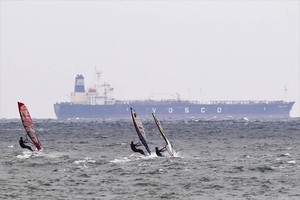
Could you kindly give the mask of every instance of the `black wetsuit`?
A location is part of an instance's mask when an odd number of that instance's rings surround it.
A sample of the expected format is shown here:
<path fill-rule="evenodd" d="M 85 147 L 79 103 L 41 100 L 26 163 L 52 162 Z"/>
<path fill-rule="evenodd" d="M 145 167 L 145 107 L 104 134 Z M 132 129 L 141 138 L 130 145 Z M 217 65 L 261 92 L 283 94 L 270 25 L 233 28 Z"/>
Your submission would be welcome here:
<path fill-rule="evenodd" d="M 164 155 L 161 154 L 162 150 L 158 150 L 158 148 L 156 148 L 155 151 L 157 156 L 162 157 Z"/>
<path fill-rule="evenodd" d="M 162 151 L 163 152 L 167 150 L 166 147 L 164 147 L 159 150 L 157 146 L 155 149 L 155 151 L 157 156 L 162 157 L 165 155 L 162 155 Z"/>
<path fill-rule="evenodd" d="M 131 141 L 131 145 L 130 145 L 132 150 L 135 152 L 138 152 L 142 154 L 143 155 L 145 155 L 144 151 L 140 149 L 136 149 L 136 145 L 132 142 Z"/>
<path fill-rule="evenodd" d="M 19 141 L 19 143 L 22 148 L 26 148 L 30 150 L 31 151 L 33 151 L 31 147 L 24 144 L 24 142 L 21 138 Z"/>

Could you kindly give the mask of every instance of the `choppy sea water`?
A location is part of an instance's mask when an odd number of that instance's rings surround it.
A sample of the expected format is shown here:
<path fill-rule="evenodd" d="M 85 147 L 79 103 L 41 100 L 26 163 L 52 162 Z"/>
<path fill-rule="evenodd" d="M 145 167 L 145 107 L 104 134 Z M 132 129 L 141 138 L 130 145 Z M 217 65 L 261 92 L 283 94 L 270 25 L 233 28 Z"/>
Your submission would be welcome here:
<path fill-rule="evenodd" d="M 0 160 L 0 199 L 290 199 L 300 199 L 300 119 L 291 119 L 282 121 L 238 120 L 197 120 L 161 121 L 166 134 L 178 153 L 178 157 L 173 158 L 152 156 L 144 157 L 131 151 L 129 144 L 131 140 L 138 141 L 131 120 L 114 121 L 106 120 L 80 121 L 34 120 L 35 125 L 44 150 L 38 153 L 32 153 L 19 147 L 18 143 L 19 137 L 26 135 L 19 119 L 14 120 L 0 120 L 1 153 Z M 158 133 L 153 120 L 145 120 L 144 125 L 152 151 L 157 146 L 163 146 L 163 142 Z"/>

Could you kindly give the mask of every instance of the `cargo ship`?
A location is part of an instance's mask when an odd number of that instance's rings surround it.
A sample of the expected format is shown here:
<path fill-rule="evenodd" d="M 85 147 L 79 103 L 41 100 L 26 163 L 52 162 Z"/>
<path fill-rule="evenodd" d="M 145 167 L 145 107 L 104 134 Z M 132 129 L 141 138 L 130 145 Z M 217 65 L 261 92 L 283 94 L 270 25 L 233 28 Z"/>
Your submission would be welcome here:
<path fill-rule="evenodd" d="M 58 119 L 123 119 L 130 118 L 130 107 L 134 108 L 139 115 L 146 118 L 151 116 L 151 112 L 155 113 L 161 118 L 173 119 L 192 118 L 218 118 L 222 119 L 227 118 L 290 118 L 290 112 L 295 102 L 289 102 L 281 100 L 273 101 L 262 100 L 236 101 L 211 101 L 203 102 L 197 101 L 181 100 L 179 97 L 175 99 L 153 100 L 135 100 L 131 101 L 117 100 L 111 96 L 113 89 L 109 84 L 100 82 L 100 77 L 101 73 L 97 72 L 97 84 L 93 87 L 86 90 L 83 75 L 77 75 L 75 78 L 75 85 L 74 92 L 71 93 L 71 102 L 62 102 L 54 104 L 54 110 Z"/>

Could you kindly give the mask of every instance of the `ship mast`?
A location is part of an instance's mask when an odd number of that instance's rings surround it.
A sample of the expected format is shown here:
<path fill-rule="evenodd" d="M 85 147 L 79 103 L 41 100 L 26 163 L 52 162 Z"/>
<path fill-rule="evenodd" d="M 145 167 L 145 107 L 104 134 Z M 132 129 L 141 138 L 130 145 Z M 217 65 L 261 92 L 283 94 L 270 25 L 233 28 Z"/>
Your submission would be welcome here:
<path fill-rule="evenodd" d="M 95 67 L 96 74 L 97 76 L 96 88 L 98 95 L 97 93 L 98 97 L 100 94 L 99 93 L 101 89 L 100 79 L 102 72 L 98 69 Z"/>
<path fill-rule="evenodd" d="M 96 77 L 97 75 L 97 80 L 94 86 L 95 91 L 93 95 L 93 93 L 90 93 L 89 95 L 91 99 L 90 101 L 91 101 L 93 105 L 104 105 L 113 104 L 115 100 L 108 95 L 113 91 L 113 88 L 109 84 L 105 82 L 102 85 L 101 80 L 101 78 L 102 72 L 98 69 L 95 66 Z"/>
<path fill-rule="evenodd" d="M 284 87 L 285 101 L 287 101 L 287 95 L 288 89 L 286 84 Z"/>

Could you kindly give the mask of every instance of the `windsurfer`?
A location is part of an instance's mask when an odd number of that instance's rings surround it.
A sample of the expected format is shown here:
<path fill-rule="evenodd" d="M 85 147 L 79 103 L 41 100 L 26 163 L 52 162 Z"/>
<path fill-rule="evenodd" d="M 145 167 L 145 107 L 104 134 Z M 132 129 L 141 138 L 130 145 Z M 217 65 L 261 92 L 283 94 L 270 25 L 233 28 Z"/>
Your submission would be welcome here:
<path fill-rule="evenodd" d="M 131 141 L 131 146 L 130 144 L 132 151 L 142 153 L 140 154 L 145 155 L 144 151 L 142 149 L 138 149 L 135 147 L 140 146 L 142 145 L 139 143 L 139 142 L 135 144 L 134 145 L 133 141 Z"/>
<path fill-rule="evenodd" d="M 29 142 L 28 141 L 26 138 L 24 141 L 22 137 L 20 137 L 19 143 L 22 148 L 26 148 L 30 150 L 31 151 L 33 151 L 31 147 L 24 144 L 25 143 Z"/>
<path fill-rule="evenodd" d="M 163 156 L 162 153 L 163 152 L 167 150 L 166 147 L 164 147 L 160 149 L 157 148 L 159 147 L 155 147 L 155 151 L 157 156 L 162 157 Z"/>

